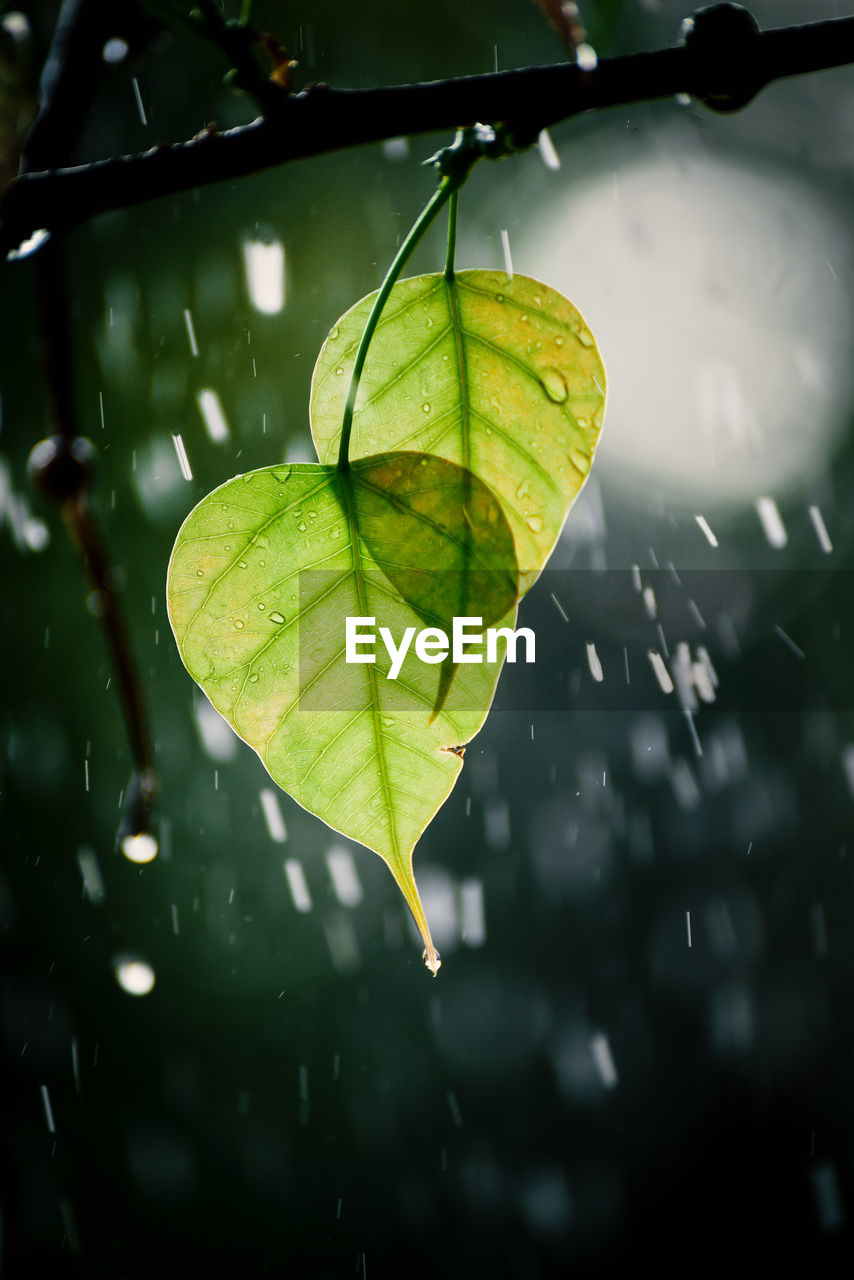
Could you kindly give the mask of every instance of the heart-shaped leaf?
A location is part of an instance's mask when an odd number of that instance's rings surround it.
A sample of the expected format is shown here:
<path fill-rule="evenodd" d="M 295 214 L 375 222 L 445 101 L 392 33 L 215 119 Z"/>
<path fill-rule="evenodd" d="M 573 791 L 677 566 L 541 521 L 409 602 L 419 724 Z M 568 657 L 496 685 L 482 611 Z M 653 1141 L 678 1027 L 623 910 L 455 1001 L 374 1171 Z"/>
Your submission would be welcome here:
<path fill-rule="evenodd" d="M 478 476 L 500 500 L 513 530 L 522 594 L 530 587 L 546 563 L 572 503 L 589 472 L 604 415 L 605 373 L 593 337 L 573 304 L 548 286 L 526 277 L 478 270 L 460 272 L 450 278 L 433 274 L 400 281 L 394 287 L 374 333 L 359 387 L 349 451 L 351 459 L 387 449 L 415 450 L 452 459 Z M 337 455 L 343 414 L 355 353 L 375 295 L 363 299 L 342 317 L 322 348 L 314 371 L 311 401 L 312 428 L 319 459 L 332 463 Z"/>
<path fill-rule="evenodd" d="M 216 708 L 259 755 L 276 783 L 335 829 L 375 850 L 388 864 L 411 909 L 425 942 L 425 959 L 434 973 L 439 964 L 412 874 L 412 847 L 449 793 L 463 763 L 456 750 L 477 732 L 489 709 L 503 658 L 503 641 L 492 662 L 464 662 L 440 711 L 434 715 L 445 668 L 439 656 L 418 657 L 411 643 L 395 679 L 389 654 L 378 640 L 373 663 L 346 660 L 346 619 L 375 619 L 358 627 L 379 636 L 384 626 L 398 647 L 408 629 L 419 631 L 424 621 L 443 628 L 460 612 L 511 628 L 515 619 L 516 573 L 512 535 L 499 503 L 477 477 L 444 458 L 388 453 L 356 461 L 347 472 L 319 464 L 270 467 L 233 479 L 203 499 L 185 520 L 172 551 L 167 588 L 169 614 L 183 662 Z"/>

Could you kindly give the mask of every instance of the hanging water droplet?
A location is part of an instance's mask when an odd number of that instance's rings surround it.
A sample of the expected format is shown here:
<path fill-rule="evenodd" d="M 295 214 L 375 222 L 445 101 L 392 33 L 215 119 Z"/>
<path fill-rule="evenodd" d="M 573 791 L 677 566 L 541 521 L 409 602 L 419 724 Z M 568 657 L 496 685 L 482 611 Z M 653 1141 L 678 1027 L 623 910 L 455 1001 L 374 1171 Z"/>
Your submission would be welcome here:
<path fill-rule="evenodd" d="M 569 460 L 573 465 L 581 474 L 586 475 L 589 469 L 590 460 L 587 454 L 577 448 L 573 447 L 568 454 Z"/>
<path fill-rule="evenodd" d="M 278 624 L 282 624 L 286 621 L 284 617 L 279 611 L 271 612 L 269 616 L 271 621 Z"/>
<path fill-rule="evenodd" d="M 552 402 L 560 404 L 566 401 L 568 394 L 568 389 L 566 381 L 562 374 L 555 368 L 546 368 L 539 376 L 542 385 L 548 397 Z"/>
<path fill-rule="evenodd" d="M 542 532 L 543 528 L 543 522 L 542 518 L 536 515 L 527 516 L 526 523 L 531 531 L 536 534 Z"/>

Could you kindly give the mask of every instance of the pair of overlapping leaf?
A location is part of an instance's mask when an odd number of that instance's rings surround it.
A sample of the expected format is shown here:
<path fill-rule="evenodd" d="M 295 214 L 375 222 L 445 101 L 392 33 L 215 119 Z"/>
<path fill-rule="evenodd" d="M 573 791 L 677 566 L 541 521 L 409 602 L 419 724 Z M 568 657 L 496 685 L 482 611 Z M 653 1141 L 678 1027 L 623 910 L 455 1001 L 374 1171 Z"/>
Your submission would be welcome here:
<path fill-rule="evenodd" d="M 370 617 L 399 641 L 407 627 L 451 629 L 453 615 L 482 616 L 484 627 L 513 625 L 517 601 L 541 572 L 590 467 L 604 413 L 604 371 L 592 336 L 572 303 L 536 280 L 485 271 L 464 271 L 454 277 L 422 276 L 397 283 L 383 312 L 369 350 L 355 410 L 347 471 L 335 467 L 354 356 L 374 298 L 364 298 L 341 319 L 320 351 L 313 379 L 310 423 L 320 463 L 270 467 L 235 478 L 209 495 L 191 512 L 178 535 L 169 568 L 168 609 L 183 661 L 215 707 L 257 752 L 277 784 L 329 825 L 379 853 L 388 864 L 424 935 L 428 966 L 439 967 L 412 875 L 412 847 L 449 793 L 463 764 L 457 749 L 481 728 L 494 693 L 501 662 L 427 665 L 411 649 L 394 681 L 383 644 L 377 644 L 374 665 L 345 661 L 345 618 Z"/>

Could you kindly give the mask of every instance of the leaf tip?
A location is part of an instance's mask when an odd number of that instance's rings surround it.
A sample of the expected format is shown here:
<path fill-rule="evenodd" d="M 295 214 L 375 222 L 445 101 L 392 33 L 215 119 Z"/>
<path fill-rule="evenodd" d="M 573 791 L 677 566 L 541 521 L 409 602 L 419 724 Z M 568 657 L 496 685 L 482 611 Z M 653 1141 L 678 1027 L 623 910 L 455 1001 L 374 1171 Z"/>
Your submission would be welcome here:
<path fill-rule="evenodd" d="M 425 965 L 435 978 L 440 968 L 442 963 L 440 955 L 431 941 L 424 949 L 422 953 L 422 957 Z"/>

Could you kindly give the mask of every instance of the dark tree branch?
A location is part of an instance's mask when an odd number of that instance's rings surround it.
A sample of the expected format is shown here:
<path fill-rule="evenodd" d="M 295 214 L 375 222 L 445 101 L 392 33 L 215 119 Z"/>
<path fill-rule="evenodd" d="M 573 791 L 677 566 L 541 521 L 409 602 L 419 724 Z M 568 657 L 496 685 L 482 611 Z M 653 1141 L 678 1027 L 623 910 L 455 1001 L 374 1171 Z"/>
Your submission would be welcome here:
<path fill-rule="evenodd" d="M 295 96 L 282 95 L 281 106 L 266 118 L 222 134 L 206 133 L 181 144 L 159 146 L 143 154 L 109 159 L 76 168 L 22 175 L 12 183 L 2 207 L 0 252 L 6 253 L 41 228 L 64 231 L 100 213 L 270 168 L 286 161 L 392 137 L 444 130 L 475 121 L 508 123 L 521 144 L 531 141 L 541 129 L 587 111 L 687 94 L 717 110 L 736 110 L 774 80 L 854 62 L 854 16 L 760 33 L 748 11 L 730 4 L 697 13 L 678 48 L 604 59 L 591 71 L 572 65 L 544 66 L 421 84 L 358 91 L 315 86 Z"/>

